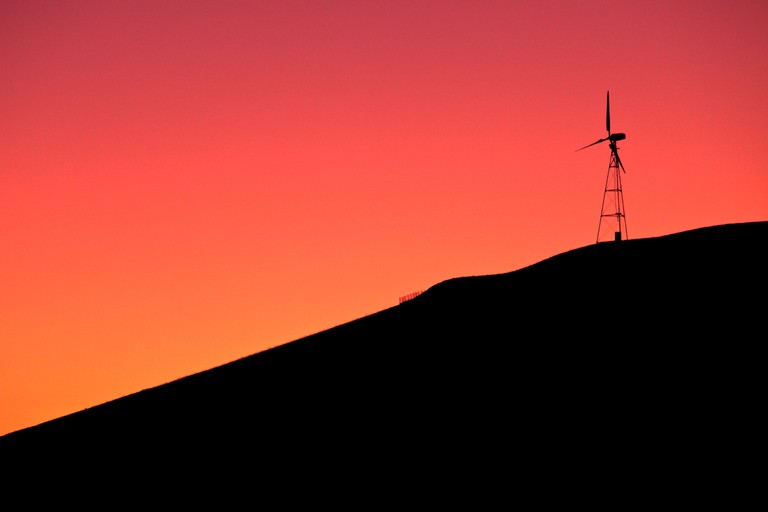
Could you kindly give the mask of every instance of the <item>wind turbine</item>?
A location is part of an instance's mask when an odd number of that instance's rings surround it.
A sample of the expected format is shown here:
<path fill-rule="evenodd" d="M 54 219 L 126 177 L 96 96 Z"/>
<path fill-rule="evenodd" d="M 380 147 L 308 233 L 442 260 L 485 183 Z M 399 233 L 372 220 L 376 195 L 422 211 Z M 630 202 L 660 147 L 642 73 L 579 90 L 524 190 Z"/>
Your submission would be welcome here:
<path fill-rule="evenodd" d="M 613 233 L 613 240 L 618 241 L 628 238 L 626 219 L 621 181 L 621 175 L 619 171 L 626 172 L 618 154 L 617 142 L 626 138 L 625 133 L 611 133 L 610 118 L 610 98 L 608 90 L 606 98 L 606 124 L 607 136 L 576 150 L 580 151 L 588 147 L 607 141 L 611 152 L 606 180 L 597 235 L 597 243 L 601 243 L 601 229 Z M 607 226 L 603 226 L 604 218 Z"/>

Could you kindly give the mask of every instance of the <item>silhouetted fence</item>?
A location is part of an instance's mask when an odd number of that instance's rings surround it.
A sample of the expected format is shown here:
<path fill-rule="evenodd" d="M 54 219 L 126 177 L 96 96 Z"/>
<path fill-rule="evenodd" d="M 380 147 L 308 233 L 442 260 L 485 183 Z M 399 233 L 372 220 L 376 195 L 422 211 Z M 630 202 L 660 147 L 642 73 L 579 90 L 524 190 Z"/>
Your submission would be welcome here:
<path fill-rule="evenodd" d="M 399 303 L 401 304 L 406 301 L 410 300 L 414 298 L 422 293 L 422 291 L 416 291 L 400 297 L 399 299 Z"/>

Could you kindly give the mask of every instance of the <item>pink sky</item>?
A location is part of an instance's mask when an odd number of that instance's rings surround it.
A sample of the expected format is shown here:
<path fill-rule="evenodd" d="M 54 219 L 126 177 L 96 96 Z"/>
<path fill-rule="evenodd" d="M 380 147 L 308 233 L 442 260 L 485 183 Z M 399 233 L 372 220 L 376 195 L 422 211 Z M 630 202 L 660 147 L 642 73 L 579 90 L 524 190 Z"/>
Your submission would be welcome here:
<path fill-rule="evenodd" d="M 0 289 L 0 435 L 27 427 L 235 360 L 399 304 L 399 297 L 454 277 L 509 272 L 595 241 L 609 157 L 605 144 L 574 152 L 605 135 L 605 94 L 611 92 L 611 128 L 628 134 L 618 147 L 627 172 L 622 176 L 629 238 L 654 237 L 709 225 L 768 220 L 768 167 L 765 156 L 768 109 L 768 5 L 763 1 L 587 2 L 439 1 L 74 1 L 52 2 L 4 1 L 0 10 Z"/>

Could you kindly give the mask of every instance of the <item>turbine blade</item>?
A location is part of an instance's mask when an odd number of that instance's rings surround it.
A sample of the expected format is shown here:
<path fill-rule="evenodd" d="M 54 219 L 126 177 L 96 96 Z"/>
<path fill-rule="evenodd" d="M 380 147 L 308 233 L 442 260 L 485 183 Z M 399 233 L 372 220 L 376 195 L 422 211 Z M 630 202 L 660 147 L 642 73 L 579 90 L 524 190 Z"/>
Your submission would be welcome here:
<path fill-rule="evenodd" d="M 607 91 L 606 115 L 606 129 L 610 137 L 611 130 L 610 132 L 610 112 L 609 95 L 609 91 Z"/>
<path fill-rule="evenodd" d="M 579 151 L 604 141 L 608 140 L 607 138 L 603 138 L 576 150 L 577 151 Z"/>
<path fill-rule="evenodd" d="M 618 152 L 617 150 L 614 150 L 613 153 L 619 165 L 624 173 L 626 173 L 622 162 L 619 157 Z"/>

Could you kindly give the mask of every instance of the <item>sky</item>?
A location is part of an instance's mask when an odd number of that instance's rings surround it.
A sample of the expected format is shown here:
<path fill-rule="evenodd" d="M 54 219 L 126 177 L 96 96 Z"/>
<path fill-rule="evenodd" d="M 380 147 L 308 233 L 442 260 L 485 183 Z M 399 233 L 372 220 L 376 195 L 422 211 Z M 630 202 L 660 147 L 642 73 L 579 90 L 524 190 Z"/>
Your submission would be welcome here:
<path fill-rule="evenodd" d="M 611 130 L 627 134 L 618 149 L 626 172 L 621 174 L 628 238 L 656 237 L 710 225 L 768 220 L 768 164 L 765 156 L 768 110 L 768 4 L 764 0 L 634 1 L 371 1 L 93 0 L 31 1 L 0 0 L 0 413 L 0 436 L 200 372 L 398 305 L 399 299 L 450 278 L 511 272 L 569 250 L 596 243 L 611 151 L 605 143 L 575 151 L 605 136 L 606 95 L 610 90 Z M 621 274 L 619 269 L 606 269 L 606 280 Z"/>

